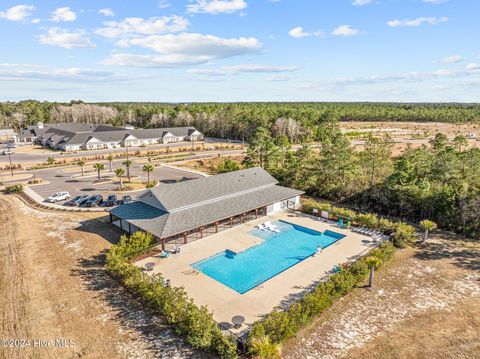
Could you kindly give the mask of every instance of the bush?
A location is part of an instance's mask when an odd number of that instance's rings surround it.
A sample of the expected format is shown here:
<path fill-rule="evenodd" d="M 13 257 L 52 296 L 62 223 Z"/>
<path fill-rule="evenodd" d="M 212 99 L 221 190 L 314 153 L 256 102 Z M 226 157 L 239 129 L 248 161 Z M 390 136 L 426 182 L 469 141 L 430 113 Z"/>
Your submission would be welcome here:
<path fill-rule="evenodd" d="M 396 247 L 403 248 L 412 243 L 415 239 L 415 229 L 411 226 L 403 223 L 399 223 L 396 227 L 393 236 L 393 242 Z"/>
<path fill-rule="evenodd" d="M 327 211 L 332 218 L 348 218 L 358 225 L 364 226 L 382 231 L 383 233 L 390 234 L 398 231 L 400 233 L 394 235 L 394 245 L 400 248 L 404 247 L 413 241 L 415 233 L 415 228 L 407 224 L 400 222 L 382 218 L 375 214 L 369 213 L 365 214 L 356 212 L 352 210 L 334 206 L 328 203 L 317 201 L 313 199 L 307 199 L 302 202 L 302 211 L 308 214 L 312 214 L 314 207 L 320 211 Z"/>
<path fill-rule="evenodd" d="M 264 334 L 253 339 L 251 345 L 252 353 L 256 354 L 261 358 L 269 358 L 267 359 L 274 358 L 280 358 L 280 345 L 271 342 L 269 337 Z"/>
<path fill-rule="evenodd" d="M 226 159 L 218 165 L 216 171 L 218 173 L 224 173 L 236 171 L 240 170 L 240 167 L 238 163 L 230 159 Z"/>
<path fill-rule="evenodd" d="M 7 194 L 22 193 L 23 191 L 23 185 L 19 184 L 15 184 L 17 185 L 12 185 L 5 188 L 4 191 Z"/>
<path fill-rule="evenodd" d="M 106 257 L 106 267 L 109 272 L 120 281 L 132 292 L 140 296 L 153 311 L 161 314 L 168 323 L 176 325 L 176 331 L 180 334 L 185 336 L 187 341 L 192 347 L 215 352 L 222 358 L 233 358 L 237 356 L 235 339 L 224 336 L 217 326 L 211 314 L 206 307 L 197 307 L 187 295 L 183 288 L 177 288 L 164 285 L 164 278 L 160 275 L 156 275 L 146 281 L 140 268 L 131 263 L 135 258 L 149 250 L 153 242 L 153 236 L 137 230 L 132 236 L 122 236 L 118 244 L 112 246 Z"/>
<path fill-rule="evenodd" d="M 340 272 L 334 274 L 325 282 L 320 283 L 313 291 L 309 293 L 285 311 L 274 311 L 269 314 L 261 321 L 254 323 L 250 332 L 248 340 L 249 350 L 251 354 L 256 355 L 262 358 L 270 358 L 275 357 L 275 351 L 271 348 L 281 343 L 287 339 L 295 335 L 298 330 L 313 318 L 327 308 L 338 298 L 344 295 L 350 291 L 358 284 L 362 282 L 366 279 L 369 272 L 369 262 L 375 261 L 380 266 L 388 261 L 394 255 L 395 249 L 392 243 L 384 242 L 378 247 L 369 252 L 367 256 L 361 258 L 349 266 L 343 266 Z"/>

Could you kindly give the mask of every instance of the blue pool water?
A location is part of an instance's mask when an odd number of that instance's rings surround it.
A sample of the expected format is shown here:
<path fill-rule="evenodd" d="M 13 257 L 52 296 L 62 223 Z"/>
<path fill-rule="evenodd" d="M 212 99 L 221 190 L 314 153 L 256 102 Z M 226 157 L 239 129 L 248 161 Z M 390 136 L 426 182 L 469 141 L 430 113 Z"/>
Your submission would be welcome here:
<path fill-rule="evenodd" d="M 261 238 L 263 242 L 242 252 L 236 254 L 228 250 L 193 264 L 192 266 L 205 274 L 238 292 L 242 294 L 248 291 L 294 265 L 313 255 L 319 247 L 325 248 L 346 236 L 332 231 L 319 232 L 283 221 L 278 221 L 273 223 L 282 231 L 277 234 L 267 231 L 256 229 L 249 232 L 250 234 Z"/>

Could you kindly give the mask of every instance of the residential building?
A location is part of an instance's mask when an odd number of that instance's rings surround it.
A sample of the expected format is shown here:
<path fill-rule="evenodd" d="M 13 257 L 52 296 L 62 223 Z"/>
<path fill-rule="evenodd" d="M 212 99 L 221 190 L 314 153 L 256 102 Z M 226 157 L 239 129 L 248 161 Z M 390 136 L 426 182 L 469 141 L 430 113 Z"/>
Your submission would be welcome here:
<path fill-rule="evenodd" d="M 38 143 L 56 149 L 64 151 L 70 151 L 100 149 L 106 149 L 130 146 L 143 146 L 161 143 L 171 143 L 175 142 L 203 140 L 205 136 L 193 127 L 154 128 L 152 129 L 135 129 L 131 126 L 117 127 L 106 125 L 101 125 L 97 126 L 84 124 L 68 124 L 64 123 L 58 124 L 46 124 L 40 123 L 35 126 L 31 126 L 23 130 L 21 134 L 14 140 L 18 143 Z"/>

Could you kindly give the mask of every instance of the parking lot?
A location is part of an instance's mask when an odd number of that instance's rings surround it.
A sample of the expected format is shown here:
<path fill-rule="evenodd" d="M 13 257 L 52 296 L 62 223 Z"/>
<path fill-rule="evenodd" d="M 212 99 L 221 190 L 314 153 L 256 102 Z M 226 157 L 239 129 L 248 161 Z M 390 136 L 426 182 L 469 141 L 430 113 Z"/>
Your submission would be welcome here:
<path fill-rule="evenodd" d="M 102 179 L 114 178 L 114 182 L 94 183 L 98 176 L 94 174 L 88 174 L 82 178 L 80 172 L 71 172 L 71 169 L 59 168 L 61 169 L 48 169 L 32 171 L 37 178 L 41 178 L 48 183 L 31 186 L 31 189 L 45 199 L 57 192 L 64 191 L 68 191 L 72 198 L 77 195 L 84 194 L 91 196 L 96 195 L 103 195 L 106 200 L 107 195 L 112 193 L 116 194 L 119 199 L 124 195 L 129 195 L 135 197 L 145 189 L 127 192 L 113 192 L 114 188 L 118 187 L 117 179 L 113 173 L 107 173 L 102 174 Z M 190 171 L 167 167 L 157 167 L 151 175 L 151 180 L 156 180 L 162 185 L 178 181 L 195 179 L 201 177 L 201 175 Z M 141 170 L 142 164 L 134 165 L 130 168 L 132 177 L 146 181 L 146 176 Z M 62 205 L 64 201 L 57 203 Z"/>

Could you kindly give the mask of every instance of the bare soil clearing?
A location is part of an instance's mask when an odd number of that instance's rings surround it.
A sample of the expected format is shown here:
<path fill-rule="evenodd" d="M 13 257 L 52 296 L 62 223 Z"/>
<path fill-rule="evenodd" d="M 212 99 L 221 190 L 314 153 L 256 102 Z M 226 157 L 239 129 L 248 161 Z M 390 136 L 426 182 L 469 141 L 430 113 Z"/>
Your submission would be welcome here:
<path fill-rule="evenodd" d="M 373 291 L 358 289 L 340 300 L 286 345 L 284 354 L 285 358 L 474 358 L 480 357 L 480 267 L 480 243 L 455 241 L 450 238 L 454 235 L 440 234 L 423 247 L 400 250 L 391 264 L 378 273 Z"/>
<path fill-rule="evenodd" d="M 24 339 L 31 340 L 28 348 L 0 348 L 0 359 L 25 358 L 165 358 L 199 357 L 177 336 L 171 328 L 163 324 L 160 318 L 148 312 L 115 281 L 106 274 L 103 267 L 105 252 L 111 245 L 107 239 L 118 238 L 119 232 L 113 227 L 103 222 L 98 214 L 73 213 L 69 214 L 39 211 L 28 207 L 14 197 L 0 196 L 0 317 L 0 338 Z M 68 348 L 34 348 L 34 341 L 39 339 L 47 341 L 58 339 L 75 340 L 75 346 Z"/>

